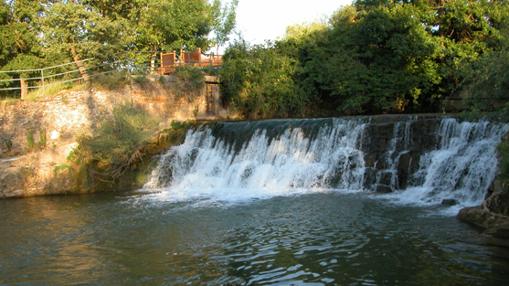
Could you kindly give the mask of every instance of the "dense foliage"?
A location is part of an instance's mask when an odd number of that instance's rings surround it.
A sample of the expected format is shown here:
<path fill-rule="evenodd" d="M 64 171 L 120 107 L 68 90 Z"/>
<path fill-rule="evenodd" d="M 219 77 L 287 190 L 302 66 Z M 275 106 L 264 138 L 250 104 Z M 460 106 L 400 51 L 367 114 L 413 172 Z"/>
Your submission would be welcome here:
<path fill-rule="evenodd" d="M 227 49 L 222 72 L 225 100 L 248 117 L 268 117 L 312 115 L 316 109 L 323 115 L 327 110 L 335 114 L 355 114 L 433 112 L 442 111 L 442 100 L 456 96 L 469 85 L 477 90 L 485 90 L 485 97 L 505 97 L 508 65 L 504 43 L 508 36 L 502 32 L 509 19 L 509 3 L 505 1 L 477 1 L 469 0 L 429 1 L 424 0 L 406 1 L 356 1 L 356 2 L 337 11 L 326 24 L 290 27 L 286 37 L 274 43 L 251 47 L 241 42 Z M 484 73 L 486 80 L 482 82 L 474 76 L 480 72 Z"/>
<path fill-rule="evenodd" d="M 225 64 L 220 72 L 224 86 L 222 91 L 224 99 L 240 109 L 247 115 L 251 117 L 268 117 L 274 114 L 284 117 L 290 116 L 296 112 L 300 112 L 304 109 L 307 99 L 303 97 L 303 93 L 297 89 L 297 84 L 292 75 L 296 73 L 297 61 L 293 58 L 287 55 L 283 50 L 272 46 L 268 47 L 257 46 L 248 48 L 246 43 L 241 42 L 236 44 L 229 48 L 224 57 Z"/>

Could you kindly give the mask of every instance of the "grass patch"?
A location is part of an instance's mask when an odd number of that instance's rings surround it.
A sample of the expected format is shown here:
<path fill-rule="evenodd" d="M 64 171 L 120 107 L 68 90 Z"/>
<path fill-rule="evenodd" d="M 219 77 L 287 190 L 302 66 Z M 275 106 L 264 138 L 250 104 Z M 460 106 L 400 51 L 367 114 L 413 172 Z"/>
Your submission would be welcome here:
<path fill-rule="evenodd" d="M 0 106 L 4 107 L 5 106 L 13 105 L 19 102 L 20 100 L 20 98 L 15 98 L 10 97 L 6 98 L 0 99 Z"/>
<path fill-rule="evenodd" d="M 120 89 L 124 87 L 130 83 L 129 76 L 127 72 L 117 71 L 108 72 L 96 74 L 90 77 L 90 82 L 91 86 L 98 89 L 109 90 L 116 90 Z"/>
<path fill-rule="evenodd" d="M 71 83 L 72 82 L 65 83 L 58 81 L 54 82 L 48 82 L 42 87 L 29 91 L 25 99 L 25 100 L 30 101 L 36 101 L 42 99 L 50 99 L 54 97 L 63 91 L 76 90 L 82 90 L 85 86 L 81 84 Z"/>

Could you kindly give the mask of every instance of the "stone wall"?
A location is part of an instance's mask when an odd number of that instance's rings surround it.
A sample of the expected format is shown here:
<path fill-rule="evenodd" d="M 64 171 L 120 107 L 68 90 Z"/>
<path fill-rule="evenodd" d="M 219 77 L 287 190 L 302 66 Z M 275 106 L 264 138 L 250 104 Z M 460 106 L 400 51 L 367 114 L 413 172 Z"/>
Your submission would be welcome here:
<path fill-rule="evenodd" d="M 74 184 L 68 180 L 66 174 L 68 156 L 77 145 L 77 137 L 92 133 L 100 121 L 109 116 L 115 106 L 128 103 L 138 106 L 159 120 L 161 129 L 167 128 L 173 120 L 207 120 L 226 118 L 231 115 L 220 105 L 217 79 L 209 77 L 206 85 L 201 90 L 183 94 L 176 92 L 172 78 L 165 77 L 161 78 L 150 78 L 141 84 L 135 84 L 116 91 L 98 90 L 94 89 L 62 92 L 47 99 L 41 99 L 34 101 L 21 101 L 0 105 L 0 198 L 71 192 Z"/>

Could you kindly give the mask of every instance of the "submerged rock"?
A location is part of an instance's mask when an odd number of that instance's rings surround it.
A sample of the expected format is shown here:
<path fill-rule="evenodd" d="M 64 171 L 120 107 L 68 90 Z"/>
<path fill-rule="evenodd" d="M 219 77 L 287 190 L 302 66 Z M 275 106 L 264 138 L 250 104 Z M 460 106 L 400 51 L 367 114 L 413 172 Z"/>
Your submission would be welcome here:
<path fill-rule="evenodd" d="M 377 184 L 375 187 L 375 191 L 378 193 L 389 193 L 393 192 L 393 189 L 388 185 L 381 184 Z"/>
<path fill-rule="evenodd" d="M 494 192 L 485 200 L 484 204 L 488 210 L 494 213 L 506 216 L 509 216 L 509 191 L 503 189 L 501 185 L 497 186 L 499 183 L 495 181 L 495 187 Z"/>
<path fill-rule="evenodd" d="M 481 205 L 476 207 L 469 207 L 461 209 L 456 217 L 462 221 L 481 228 L 486 229 L 490 227 L 490 225 L 496 225 L 496 219 L 494 215 L 485 209 Z"/>
<path fill-rule="evenodd" d="M 441 204 L 447 206 L 453 206 L 458 204 L 458 201 L 454 199 L 446 199 L 442 200 Z"/>
<path fill-rule="evenodd" d="M 509 192 L 500 179 L 496 179 L 491 186 L 487 197 L 481 206 L 464 208 L 459 212 L 458 217 L 460 220 L 476 226 L 483 229 L 483 234 L 487 239 L 489 244 L 509 248 Z"/>

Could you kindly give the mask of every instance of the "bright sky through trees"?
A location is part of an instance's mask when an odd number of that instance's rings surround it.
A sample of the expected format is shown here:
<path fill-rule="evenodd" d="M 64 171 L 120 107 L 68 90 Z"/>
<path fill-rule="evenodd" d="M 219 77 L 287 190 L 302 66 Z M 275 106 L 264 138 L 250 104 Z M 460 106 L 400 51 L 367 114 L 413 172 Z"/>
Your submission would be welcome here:
<path fill-rule="evenodd" d="M 307 23 L 327 19 L 331 14 L 342 6 L 351 3 L 351 0 L 315 0 L 311 1 L 295 0 L 240 0 L 237 10 L 237 28 L 246 40 L 253 43 L 261 43 L 267 39 L 273 40 L 284 35 L 287 26 L 295 24 Z"/>

